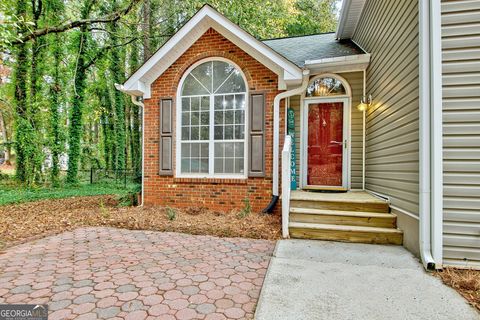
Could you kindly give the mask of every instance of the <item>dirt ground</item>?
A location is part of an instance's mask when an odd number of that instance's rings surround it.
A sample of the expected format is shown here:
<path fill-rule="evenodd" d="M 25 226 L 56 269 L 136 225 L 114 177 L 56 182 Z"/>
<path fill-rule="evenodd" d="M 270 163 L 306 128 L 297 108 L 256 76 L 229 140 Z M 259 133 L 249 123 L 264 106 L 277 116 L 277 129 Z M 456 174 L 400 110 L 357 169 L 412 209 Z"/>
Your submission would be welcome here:
<path fill-rule="evenodd" d="M 79 197 L 64 199 L 39 201 L 13 205 L 0 206 L 0 249 L 20 243 L 84 226 L 106 226 L 136 230 L 170 231 L 202 235 L 211 235 L 223 237 L 241 237 L 273 240 L 280 238 L 281 224 L 280 217 L 276 215 L 268 215 L 252 212 L 246 215 L 237 211 L 227 212 L 213 212 L 203 208 L 190 208 L 186 210 L 174 210 L 161 207 L 117 207 L 118 203 L 114 196 L 95 196 L 93 197 Z"/>
<path fill-rule="evenodd" d="M 450 286 L 456 290 L 471 304 L 480 311 L 480 270 L 471 270 L 451 268 L 446 268 L 442 271 L 436 273 L 443 281 L 446 284 Z"/>

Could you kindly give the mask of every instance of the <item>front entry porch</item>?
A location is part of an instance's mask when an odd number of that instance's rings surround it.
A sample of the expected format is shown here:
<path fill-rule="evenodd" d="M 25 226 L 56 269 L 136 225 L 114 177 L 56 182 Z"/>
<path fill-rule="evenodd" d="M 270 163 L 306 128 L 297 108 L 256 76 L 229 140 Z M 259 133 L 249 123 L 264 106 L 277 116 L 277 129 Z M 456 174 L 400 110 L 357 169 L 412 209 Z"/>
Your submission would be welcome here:
<path fill-rule="evenodd" d="M 390 212 L 389 202 L 364 191 L 365 150 L 364 137 L 364 112 L 358 108 L 364 93 L 362 72 L 351 72 L 340 75 L 331 73 L 318 75 L 313 78 L 303 95 L 291 97 L 288 102 L 285 142 L 282 153 L 282 231 L 283 237 L 383 244 L 402 244 L 404 234 L 397 227 L 397 217 Z"/>
<path fill-rule="evenodd" d="M 347 72 L 340 75 L 331 73 L 324 73 L 313 77 L 307 90 L 302 94 L 290 97 L 287 102 L 287 111 L 286 133 L 292 137 L 292 159 L 291 166 L 293 183 L 292 190 L 299 189 L 340 191 L 359 190 L 363 188 L 363 113 L 357 107 L 362 98 L 363 87 L 362 82 L 363 72 Z"/>
<path fill-rule="evenodd" d="M 289 237 L 298 238 L 381 244 L 402 244 L 403 236 L 402 231 L 396 228 L 396 215 L 391 213 L 388 202 L 363 191 L 353 191 L 338 193 L 303 191 L 291 191 L 290 197 L 288 225 Z"/>

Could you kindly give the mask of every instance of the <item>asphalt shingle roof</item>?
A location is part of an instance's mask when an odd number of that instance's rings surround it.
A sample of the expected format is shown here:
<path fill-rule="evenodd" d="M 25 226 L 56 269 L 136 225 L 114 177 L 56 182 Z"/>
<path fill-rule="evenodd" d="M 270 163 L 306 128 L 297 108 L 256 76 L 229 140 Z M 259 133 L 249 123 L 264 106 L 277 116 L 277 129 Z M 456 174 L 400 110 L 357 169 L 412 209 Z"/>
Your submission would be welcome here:
<path fill-rule="evenodd" d="M 350 40 L 337 41 L 335 37 L 335 33 L 325 33 L 322 34 L 294 37 L 265 40 L 263 42 L 275 51 L 298 66 L 303 67 L 306 60 L 314 60 L 352 55 L 363 54 L 364 52 Z"/>

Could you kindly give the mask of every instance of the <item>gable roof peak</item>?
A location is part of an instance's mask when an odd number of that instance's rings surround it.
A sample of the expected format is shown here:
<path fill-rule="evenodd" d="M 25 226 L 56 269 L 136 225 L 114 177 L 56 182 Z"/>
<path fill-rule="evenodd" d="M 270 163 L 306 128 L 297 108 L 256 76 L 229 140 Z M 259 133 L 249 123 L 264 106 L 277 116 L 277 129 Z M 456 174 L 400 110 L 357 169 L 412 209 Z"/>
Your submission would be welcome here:
<path fill-rule="evenodd" d="M 209 4 L 205 4 L 199 9 L 195 15 L 191 18 L 159 49 L 133 74 L 127 80 L 123 85 L 123 91 L 127 93 L 146 98 L 150 98 L 150 87 L 152 83 L 210 28 L 212 28 L 255 59 L 277 74 L 278 76 L 279 89 L 286 89 L 287 85 L 300 83 L 302 79 L 302 71 L 300 68 L 265 44 L 251 35 L 220 13 Z"/>

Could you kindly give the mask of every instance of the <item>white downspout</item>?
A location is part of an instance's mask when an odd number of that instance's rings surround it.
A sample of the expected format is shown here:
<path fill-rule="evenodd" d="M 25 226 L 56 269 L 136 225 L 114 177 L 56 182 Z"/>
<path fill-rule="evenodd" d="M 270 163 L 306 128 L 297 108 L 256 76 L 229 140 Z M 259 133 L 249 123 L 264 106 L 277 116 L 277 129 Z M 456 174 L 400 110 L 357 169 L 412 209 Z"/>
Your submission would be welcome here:
<path fill-rule="evenodd" d="M 300 94 L 307 88 L 309 81 L 309 77 L 310 71 L 306 69 L 303 71 L 303 75 L 302 84 L 298 87 L 294 89 L 280 93 L 274 99 L 274 106 L 273 113 L 274 111 L 273 124 L 274 128 L 273 133 L 273 151 L 272 186 L 272 196 L 279 196 L 279 137 L 280 117 L 280 103 L 282 99 L 295 95 Z"/>
<path fill-rule="evenodd" d="M 365 108 L 362 112 L 363 127 L 362 148 L 362 190 L 365 190 L 366 167 L 366 110 Z M 364 68 L 363 73 L 363 97 L 366 97 L 366 71 Z"/>
<path fill-rule="evenodd" d="M 144 158 L 145 160 L 144 153 L 144 121 L 144 105 L 142 102 L 138 101 L 136 96 L 131 94 L 125 90 L 124 86 L 119 84 L 114 84 L 116 89 L 129 95 L 130 95 L 132 103 L 140 107 L 141 108 L 142 116 L 142 122 L 141 126 L 142 132 L 142 146 L 141 144 L 142 152 L 142 158 L 141 169 L 142 173 L 141 188 L 141 206 L 145 205 L 144 204 Z"/>
<path fill-rule="evenodd" d="M 436 38 L 441 31 L 440 18 L 440 7 L 439 0 L 420 0 L 419 5 L 419 110 L 419 227 L 420 249 L 421 258 L 425 268 L 429 270 L 441 268 L 442 234 L 442 184 L 442 147 L 441 134 L 442 130 L 441 101 L 441 55 L 441 49 L 439 45 L 440 40 Z"/>
<path fill-rule="evenodd" d="M 443 117 L 442 94 L 442 59 L 441 36 L 441 5 L 440 0 L 431 0 L 430 11 L 430 21 L 431 69 L 430 74 L 431 84 L 431 136 L 431 174 L 432 182 L 431 191 L 432 197 L 431 201 L 432 245 L 432 253 L 437 269 L 442 268 L 443 260 Z"/>

